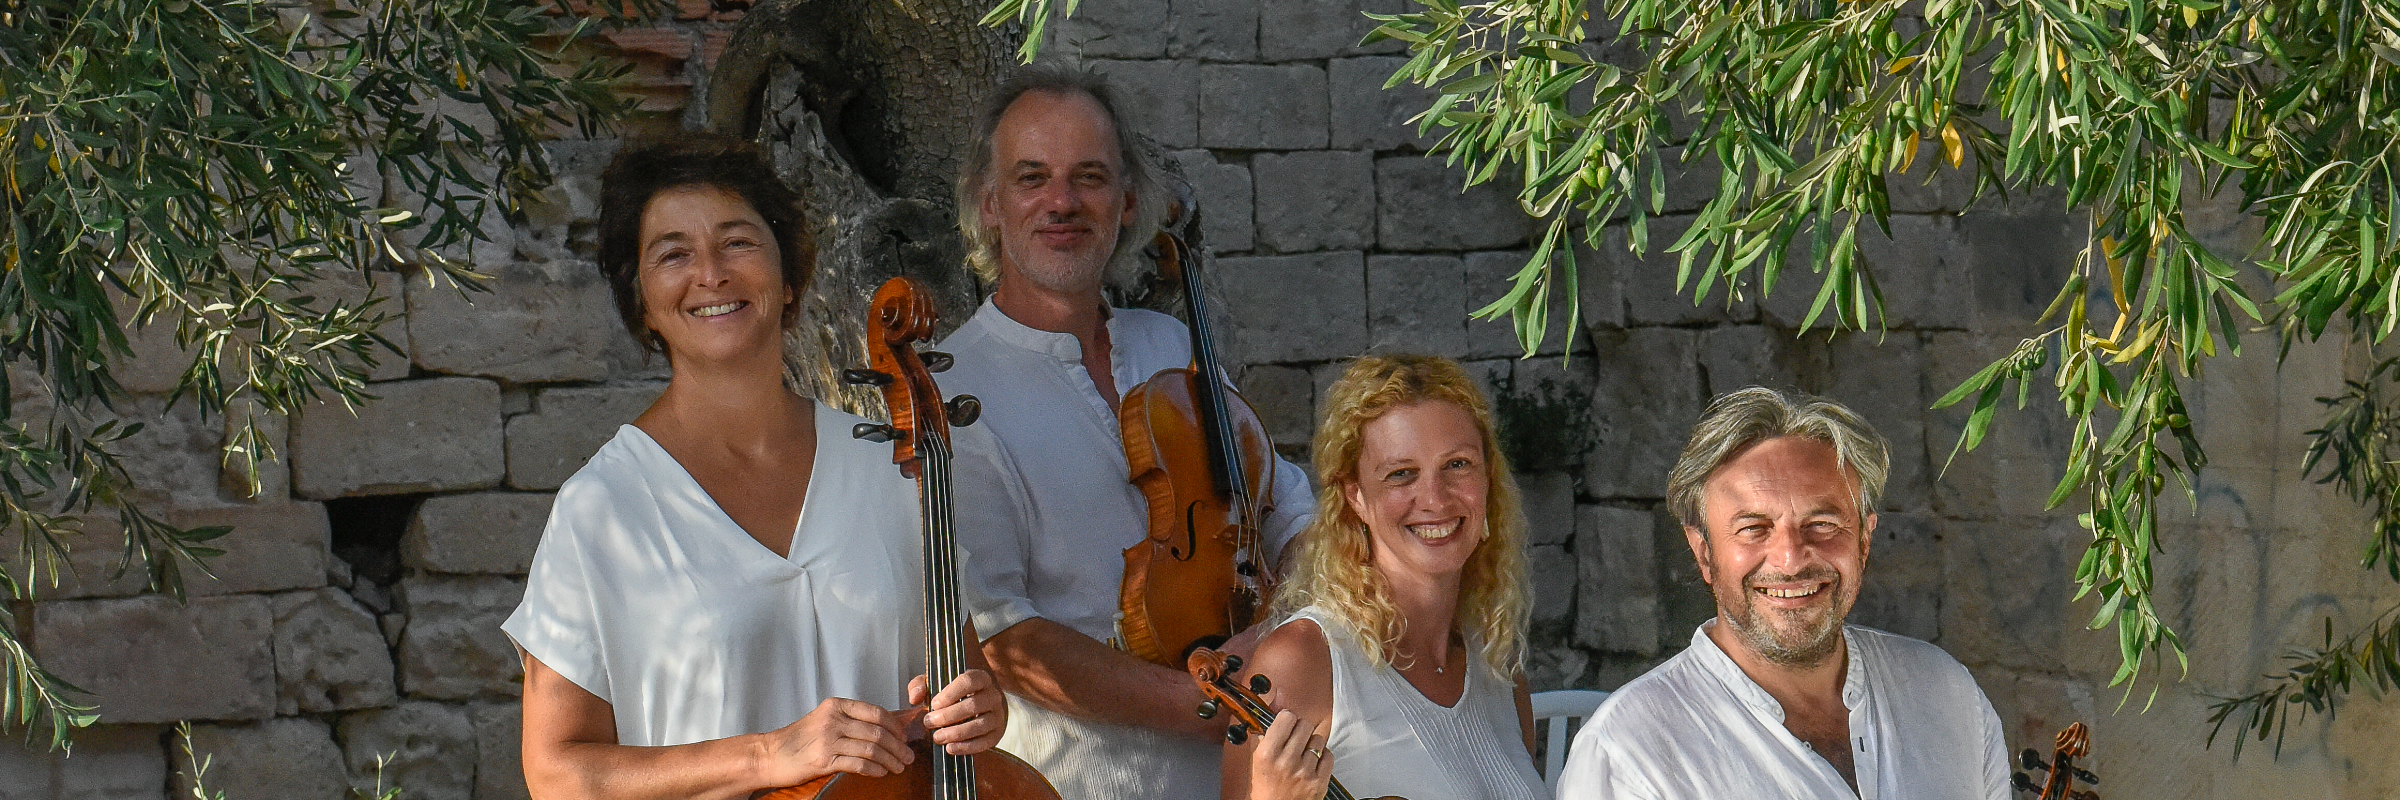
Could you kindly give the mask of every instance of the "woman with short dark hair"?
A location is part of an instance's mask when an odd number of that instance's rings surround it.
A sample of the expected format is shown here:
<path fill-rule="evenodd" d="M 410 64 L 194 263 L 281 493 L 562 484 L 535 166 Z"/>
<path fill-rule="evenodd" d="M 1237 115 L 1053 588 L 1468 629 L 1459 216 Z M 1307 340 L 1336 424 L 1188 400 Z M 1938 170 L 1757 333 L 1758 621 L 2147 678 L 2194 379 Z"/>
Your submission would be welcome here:
<path fill-rule="evenodd" d="M 789 392 L 784 383 L 783 341 L 808 282 L 815 252 L 795 198 L 747 142 L 687 133 L 675 141 L 629 145 L 603 173 L 599 260 L 625 326 L 646 349 L 665 355 L 672 375 L 662 396 L 561 487 L 529 574 L 524 601 L 503 626 L 525 656 L 523 762 L 534 797 L 736 798 L 841 772 L 878 776 L 902 770 L 912 758 L 907 741 L 918 724 L 954 755 L 981 752 L 999 741 L 1006 709 L 989 672 L 974 668 L 930 698 L 924 682 L 922 554 L 916 488 L 891 464 L 891 449 L 848 436 L 860 419 Z"/>

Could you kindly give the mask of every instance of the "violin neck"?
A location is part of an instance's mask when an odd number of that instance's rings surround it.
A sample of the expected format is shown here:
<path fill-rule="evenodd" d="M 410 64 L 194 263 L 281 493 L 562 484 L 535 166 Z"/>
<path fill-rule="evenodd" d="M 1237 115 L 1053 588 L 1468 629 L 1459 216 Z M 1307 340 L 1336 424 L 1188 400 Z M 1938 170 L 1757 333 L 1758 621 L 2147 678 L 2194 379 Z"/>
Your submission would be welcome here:
<path fill-rule="evenodd" d="M 958 579 L 955 520 L 951 492 L 951 455 L 946 438 L 926 435 L 916 443 L 920 460 L 919 486 L 924 540 L 923 564 L 924 572 L 928 695 L 937 694 L 967 670 L 966 648 L 977 644 L 967 640 Z M 932 786 L 935 800 L 972 800 L 976 794 L 974 763 L 971 758 L 950 755 L 937 745 L 931 747 Z"/>
<path fill-rule="evenodd" d="M 1275 715 L 1257 696 L 1230 685 L 1230 680 L 1221 680 L 1219 686 L 1226 691 L 1227 695 L 1235 698 L 1250 718 L 1252 727 L 1263 733 L 1273 720 Z M 1354 796 L 1336 779 L 1330 779 L 1324 798 L 1328 800 L 1355 800 Z"/>
<path fill-rule="evenodd" d="M 1249 509 L 1247 483 L 1242 479 L 1240 450 L 1226 396 L 1220 358 L 1215 348 L 1197 254 L 1186 250 L 1180 261 L 1190 323 L 1189 329 L 1202 426 L 1208 435 L 1211 466 L 1235 508 Z M 1177 247 L 1184 247 L 1178 238 Z"/>

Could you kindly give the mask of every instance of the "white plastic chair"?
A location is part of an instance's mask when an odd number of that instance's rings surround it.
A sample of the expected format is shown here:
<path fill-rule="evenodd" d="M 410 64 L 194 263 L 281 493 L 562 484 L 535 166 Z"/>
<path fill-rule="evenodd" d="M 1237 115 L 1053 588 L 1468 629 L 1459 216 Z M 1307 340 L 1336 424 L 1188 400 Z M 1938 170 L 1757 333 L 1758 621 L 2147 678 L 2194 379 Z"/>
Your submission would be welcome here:
<path fill-rule="evenodd" d="M 1554 690 L 1531 695 L 1531 706 L 1543 755 L 1540 766 L 1547 788 L 1554 795 L 1573 738 L 1581 725 L 1610 694 L 1605 691 L 1583 690 Z"/>

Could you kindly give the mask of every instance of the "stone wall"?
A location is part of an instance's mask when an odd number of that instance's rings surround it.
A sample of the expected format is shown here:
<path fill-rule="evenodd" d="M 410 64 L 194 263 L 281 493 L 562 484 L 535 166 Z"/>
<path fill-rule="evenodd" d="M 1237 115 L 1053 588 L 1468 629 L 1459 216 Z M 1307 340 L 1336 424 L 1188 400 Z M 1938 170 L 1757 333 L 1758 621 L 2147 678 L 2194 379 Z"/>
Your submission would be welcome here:
<path fill-rule="evenodd" d="M 1969 665 L 1999 709 L 2014 747 L 2039 742 L 2072 719 L 2090 722 L 2109 797 L 2370 797 L 2400 789 L 2394 707 L 2361 697 L 2334 723 L 2301 725 L 2279 759 L 2204 749 L 2206 694 L 2242 694 L 2288 645 L 2310 642 L 2324 619 L 2355 626 L 2400 595 L 2355 564 L 2364 534 L 2359 509 L 2297 474 L 2302 435 L 2319 421 L 2316 404 L 2367 358 L 2336 343 L 2298 348 L 2279 365 L 2266 334 L 2195 382 L 2190 402 L 2214 458 L 2195 517 L 2175 517 L 2159 566 L 2160 607 L 2193 648 L 2191 677 L 2125 703 L 2104 685 L 2116 662 L 2111 634 L 2082 629 L 2093 608 L 2068 602 L 2084 536 L 2069 514 L 2042 510 L 2068 428 L 2046 405 L 2004 414 L 1985 446 L 1943 467 L 1964 415 L 1923 409 L 2026 334 L 2082 239 L 2056 199 L 2039 195 L 1957 216 L 1961 193 L 1948 181 L 1895 180 L 1893 240 L 1866 244 L 1892 313 L 1887 333 L 1833 337 L 1796 332 L 1813 280 L 1799 273 L 1769 299 L 1693 303 L 1672 290 L 1672 256 L 1631 257 L 1619 247 L 1579 253 L 1582 319 L 1570 359 L 1556 331 L 1541 358 L 1521 359 L 1504 323 L 1467 321 L 1522 262 L 1530 225 L 1501 187 L 1466 191 L 1405 122 L 1428 98 L 1379 86 L 1403 60 L 1390 45 L 1359 48 L 1364 11 L 1398 11 L 1404 1 L 1095 0 L 1056 32 L 1049 53 L 1081 56 L 1119 81 L 1144 132 L 1168 147 L 1198 191 L 1239 382 L 1286 453 L 1303 458 L 1317 402 L 1348 356 L 1373 348 L 1457 356 L 1489 383 L 1523 462 L 1535 587 L 1534 688 L 1612 688 L 1681 649 L 1712 608 L 1679 532 L 1660 504 L 1666 466 L 1708 396 L 1755 383 L 1826 394 L 1861 409 L 1896 445 L 1893 477 L 1856 621 L 1934 641 Z M 378 294 L 407 313 L 386 335 L 404 351 L 377 369 L 373 405 L 314 408 L 285 424 L 287 460 L 268 468 L 263 500 L 233 493 L 214 456 L 224 426 L 182 404 L 161 412 L 179 358 L 164 332 L 145 332 L 121 373 L 150 425 L 127 449 L 147 494 L 179 524 L 239 526 L 185 605 L 110 579 L 114 533 L 97 523 L 75 551 L 80 573 L 25 614 L 36 650 L 60 676 L 99 694 L 103 717 L 67 758 L 0 743 L 0 800 L 169 797 L 189 767 L 166 726 L 189 719 L 212 786 L 233 799 L 329 797 L 381 775 L 416 799 L 493 800 L 525 797 L 517 761 L 518 666 L 497 624 L 515 604 L 553 489 L 661 390 L 662 368 L 635 353 L 589 260 L 596 174 L 613 141 L 557 143 L 565 180 L 527 229 L 497 228 L 474 262 L 500 277 L 486 295 L 385 275 L 343 289 Z M 697 0 L 655 27 L 619 34 L 659 125 L 673 124 L 741 5 Z M 1650 240 L 1671 242 L 1711 181 L 1679 180 Z M 2246 228 L 2224 215 L 2215 235 L 2237 241 Z"/>

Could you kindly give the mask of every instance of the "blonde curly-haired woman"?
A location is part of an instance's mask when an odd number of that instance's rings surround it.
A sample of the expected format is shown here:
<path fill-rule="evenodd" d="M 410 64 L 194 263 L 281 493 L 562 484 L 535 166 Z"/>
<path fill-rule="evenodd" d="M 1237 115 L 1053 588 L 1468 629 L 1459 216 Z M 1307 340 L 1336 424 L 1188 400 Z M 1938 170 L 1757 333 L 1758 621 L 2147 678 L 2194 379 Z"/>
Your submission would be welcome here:
<path fill-rule="evenodd" d="M 1516 488 L 1496 443 L 1488 402 L 1456 362 L 1428 355 L 1362 356 L 1334 385 L 1312 448 L 1321 489 L 1316 519 L 1296 539 L 1292 573 L 1274 599 L 1279 626 L 1262 638 L 1249 664 L 1274 682 L 1270 701 L 1283 710 L 1266 732 L 1225 750 L 1223 796 L 1231 800 L 1318 800 L 1336 776 L 1355 797 L 1533 800 L 1542 796 L 1542 782 L 1531 761 L 1532 720 L 1521 668 L 1527 605 L 1523 520 Z"/>

